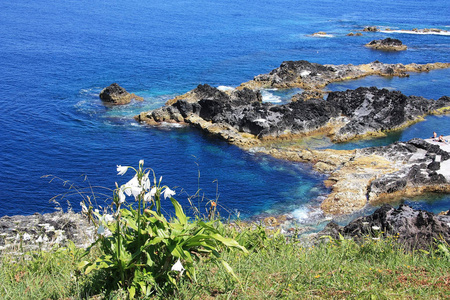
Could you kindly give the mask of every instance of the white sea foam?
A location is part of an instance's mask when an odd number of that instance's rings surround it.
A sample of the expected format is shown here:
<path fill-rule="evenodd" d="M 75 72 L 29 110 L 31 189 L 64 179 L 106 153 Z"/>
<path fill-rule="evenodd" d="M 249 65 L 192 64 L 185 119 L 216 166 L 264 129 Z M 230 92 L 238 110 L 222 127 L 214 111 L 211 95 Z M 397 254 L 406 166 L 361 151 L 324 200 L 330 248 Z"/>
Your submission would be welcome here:
<path fill-rule="evenodd" d="M 299 222 L 304 222 L 308 220 L 309 218 L 310 209 L 304 206 L 293 211 L 292 214 Z"/>
<path fill-rule="evenodd" d="M 181 128 L 186 126 L 178 123 L 176 123 L 162 122 L 160 126 L 164 128 Z"/>
<path fill-rule="evenodd" d="M 235 89 L 236 88 L 234 88 L 230 86 L 218 86 L 217 89 L 221 91 L 231 91 Z"/>
<path fill-rule="evenodd" d="M 408 34 L 427 35 L 439 35 L 450 36 L 450 31 L 445 31 L 443 30 L 439 32 L 431 31 L 426 31 L 426 32 L 419 30 L 421 31 L 405 30 L 380 30 L 380 32 L 387 33 L 403 33 Z"/>
<path fill-rule="evenodd" d="M 313 34 L 308 36 L 323 38 L 331 38 L 335 37 L 334 35 L 330 34 Z"/>
<path fill-rule="evenodd" d="M 267 90 L 262 90 L 261 93 L 263 102 L 278 103 L 282 102 L 282 100 L 280 96 L 277 96 L 272 93 L 271 93 Z"/>

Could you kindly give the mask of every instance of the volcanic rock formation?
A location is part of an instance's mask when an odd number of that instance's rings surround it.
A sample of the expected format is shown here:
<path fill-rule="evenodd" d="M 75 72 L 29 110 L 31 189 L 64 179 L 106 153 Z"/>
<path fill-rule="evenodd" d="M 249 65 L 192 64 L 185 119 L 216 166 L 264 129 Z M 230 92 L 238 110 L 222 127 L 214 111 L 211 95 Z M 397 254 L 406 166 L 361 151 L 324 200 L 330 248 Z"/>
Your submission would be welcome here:
<path fill-rule="evenodd" d="M 390 236 L 394 236 L 400 244 L 404 246 L 407 250 L 418 249 L 429 250 L 432 245 L 437 241 L 445 242 L 450 245 L 450 215 L 436 215 L 427 211 L 415 210 L 408 206 L 402 205 L 397 209 L 387 204 L 385 204 L 369 216 L 357 218 L 344 227 L 340 226 L 334 222 L 330 222 L 323 231 L 319 233 L 319 236 L 329 236 L 338 240 L 340 235 L 347 237 L 351 237 L 360 241 L 366 238 L 376 238 Z"/>
<path fill-rule="evenodd" d="M 134 99 L 138 101 L 143 101 L 143 98 L 134 94 L 134 93 L 131 94 L 127 92 L 124 88 L 120 86 L 116 83 L 114 83 L 109 86 L 103 89 L 99 95 L 100 99 L 105 103 L 113 105 L 122 105 L 130 103 L 132 99 Z"/>
<path fill-rule="evenodd" d="M 400 40 L 396 39 L 388 38 L 386 38 L 382 40 L 374 40 L 365 45 L 366 47 L 384 51 L 402 51 L 407 49 L 407 46 L 403 44 Z"/>

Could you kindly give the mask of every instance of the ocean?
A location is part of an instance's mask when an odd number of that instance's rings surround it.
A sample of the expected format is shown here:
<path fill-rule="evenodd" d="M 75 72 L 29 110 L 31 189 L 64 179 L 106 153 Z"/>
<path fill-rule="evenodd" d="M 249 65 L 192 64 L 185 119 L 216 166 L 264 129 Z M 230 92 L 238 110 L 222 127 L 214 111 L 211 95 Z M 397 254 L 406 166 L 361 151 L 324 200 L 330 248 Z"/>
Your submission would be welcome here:
<path fill-rule="evenodd" d="M 188 196 L 200 192 L 193 202 L 205 213 L 207 200 L 215 200 L 219 205 L 223 217 L 248 219 L 257 216 L 291 213 L 299 222 L 320 222 L 319 204 L 329 191 L 323 185 L 324 175 L 314 172 L 308 164 L 286 162 L 262 155 L 247 152 L 190 128 L 153 128 L 137 124 L 132 117 L 138 113 L 162 106 L 167 100 L 195 88 L 199 84 L 235 87 L 259 74 L 270 72 L 286 60 L 304 60 L 324 64 L 361 64 L 377 60 L 386 63 L 417 63 L 450 62 L 450 37 L 446 35 L 421 35 L 391 32 L 364 33 L 362 37 L 348 37 L 349 32 L 357 32 L 368 26 L 397 29 L 428 28 L 450 29 L 450 11 L 448 2 L 443 0 L 429 2 L 404 0 L 378 2 L 361 0 L 357 1 L 236 1 L 175 0 L 157 1 L 63 1 L 22 0 L 0 2 L 0 87 L 1 91 L 0 146 L 0 216 L 53 212 L 56 208 L 80 210 L 79 203 L 87 194 L 100 205 L 106 206 L 112 187 L 127 182 L 129 175 L 117 176 L 116 165 L 137 166 L 140 159 L 159 176 L 163 176 L 163 183 L 177 190 L 176 198 L 188 209 Z M 329 85 L 329 90 L 342 90 L 364 86 L 376 86 L 434 99 L 450 94 L 450 70 L 438 70 L 427 73 L 413 74 L 408 78 L 388 78 L 372 77 Z M 338 149 L 385 145 L 397 141 L 405 141 L 415 137 L 428 138 L 435 129 L 439 133 L 450 135 L 450 116 L 433 116 L 404 130 L 379 139 L 325 146 Z M 145 101 L 112 108 L 104 107 L 98 96 L 101 90 L 114 82 L 142 97 Z M 450 208 L 450 197 L 446 195 L 427 195 L 416 199 L 405 199 L 400 202 L 436 212 Z M 409 49 L 402 52 L 381 52 L 365 48 L 363 44 L 386 37 L 399 38 Z M 269 91 L 264 91 L 264 100 L 281 103 L 296 91 Z M 327 32 L 326 38 L 310 36 L 317 31 Z M 56 197 L 57 203 L 50 200 L 55 196 L 66 193 L 65 197 Z M 164 208 L 170 212 L 170 205 L 165 203 Z"/>

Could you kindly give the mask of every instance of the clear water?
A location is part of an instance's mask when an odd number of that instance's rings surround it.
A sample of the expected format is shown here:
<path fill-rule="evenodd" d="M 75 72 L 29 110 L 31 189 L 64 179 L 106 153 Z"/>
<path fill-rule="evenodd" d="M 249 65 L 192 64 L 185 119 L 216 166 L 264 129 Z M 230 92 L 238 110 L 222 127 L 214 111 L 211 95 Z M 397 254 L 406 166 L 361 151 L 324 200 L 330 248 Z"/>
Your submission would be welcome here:
<path fill-rule="evenodd" d="M 0 215 L 43 213 L 53 211 L 55 205 L 48 200 L 66 190 L 61 181 L 44 179 L 40 176 L 51 174 L 83 186 L 82 176 L 87 175 L 91 186 L 114 187 L 114 182 L 123 183 L 129 178 L 116 176 L 116 164 L 136 166 L 141 158 L 161 176 L 165 184 L 178 188 L 178 199 L 184 206 L 188 204 L 182 189 L 193 195 L 199 187 L 207 199 L 218 199 L 224 213 L 239 214 L 244 218 L 262 214 L 292 213 L 303 221 L 311 217 L 310 211 L 316 211 L 322 197 L 328 192 L 322 184 L 323 176 L 312 172 L 307 165 L 287 163 L 266 156 L 250 154 L 189 128 L 152 128 L 138 125 L 132 117 L 142 111 L 159 107 L 167 100 L 205 83 L 215 86 L 236 86 L 280 65 L 282 61 L 303 59 L 323 64 L 366 63 L 376 60 L 387 63 L 450 62 L 449 36 L 390 34 L 409 46 L 409 51 L 385 54 L 361 46 L 371 40 L 387 37 L 386 33 L 372 33 L 359 37 L 346 37 L 347 33 L 371 25 L 403 29 L 434 27 L 450 30 L 448 1 L 385 1 L 382 5 L 373 1 L 235 1 L 176 0 L 160 1 L 61 1 L 23 0 L 0 2 L 0 82 L 2 115 L 0 119 Z M 383 79 L 370 77 L 357 81 L 336 84 L 328 87 L 333 90 L 352 88 L 362 85 L 385 87 L 436 99 L 443 95 L 450 95 L 450 71 L 442 70 L 403 78 Z M 337 148 L 350 148 L 385 144 L 414 137 L 428 137 L 435 128 L 443 131 L 449 128 L 449 117 L 433 117 L 384 139 L 330 146 Z M 97 97 L 101 89 L 115 81 L 130 91 L 144 97 L 144 102 L 113 108 L 105 108 Z M 410 203 L 432 210 L 448 209 L 450 199 L 446 196 L 435 199 L 428 196 Z M 283 91 L 268 91 L 267 99 L 283 102 Z M 68 198 L 75 211 L 79 209 L 80 195 Z M 308 36 L 316 31 L 326 31 L 331 37 L 321 38 Z M 61 204 L 66 210 L 68 204 L 63 200 Z"/>

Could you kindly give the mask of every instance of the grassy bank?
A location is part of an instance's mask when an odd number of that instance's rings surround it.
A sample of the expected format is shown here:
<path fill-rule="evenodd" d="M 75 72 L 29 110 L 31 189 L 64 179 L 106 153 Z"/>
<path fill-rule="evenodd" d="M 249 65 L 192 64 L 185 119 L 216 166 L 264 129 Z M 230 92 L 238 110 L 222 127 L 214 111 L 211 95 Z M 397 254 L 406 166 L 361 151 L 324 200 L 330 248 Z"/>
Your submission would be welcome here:
<path fill-rule="evenodd" d="M 237 231 L 226 226 L 220 229 L 223 235 L 234 238 L 249 249 L 249 255 L 239 251 L 222 250 L 222 256 L 230 265 L 239 279 L 237 282 L 222 265 L 215 263 L 207 256 L 201 257 L 195 265 L 197 281 L 190 280 L 185 276 L 177 276 L 178 288 L 170 294 L 154 292 L 148 299 L 340 299 L 450 299 L 450 259 L 447 244 L 430 251 L 404 252 L 394 237 L 383 240 L 372 239 L 368 237 L 364 243 L 358 244 L 351 240 L 342 239 L 336 240 L 323 239 L 323 243 L 312 246 L 305 246 L 302 241 L 280 235 L 269 237 L 262 228 L 248 229 Z M 3 253 L 0 269 L 0 299 L 81 299 L 126 298 L 126 292 L 118 290 L 106 295 L 102 289 L 107 279 L 101 271 L 84 274 L 77 267 L 85 250 L 70 246 L 47 252 L 38 251 L 21 255 Z M 94 250 L 88 255 L 96 255 Z"/>

